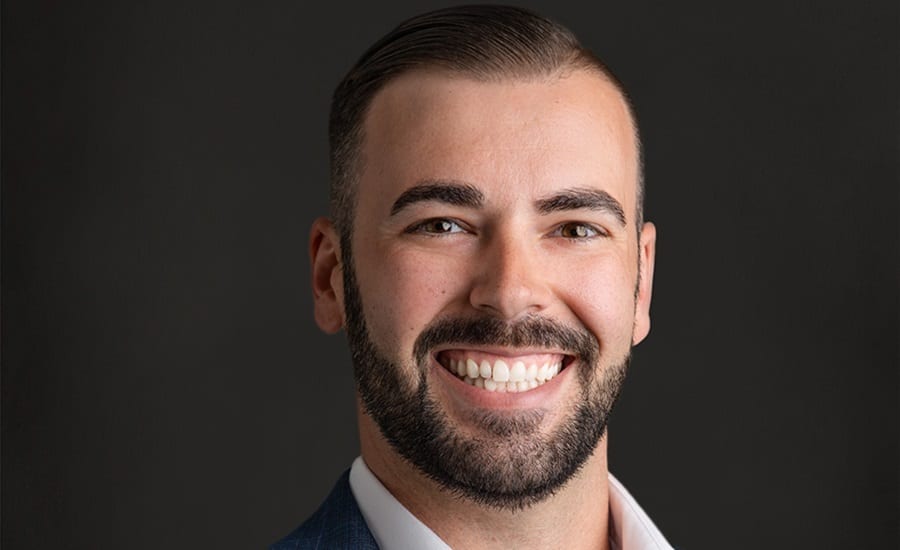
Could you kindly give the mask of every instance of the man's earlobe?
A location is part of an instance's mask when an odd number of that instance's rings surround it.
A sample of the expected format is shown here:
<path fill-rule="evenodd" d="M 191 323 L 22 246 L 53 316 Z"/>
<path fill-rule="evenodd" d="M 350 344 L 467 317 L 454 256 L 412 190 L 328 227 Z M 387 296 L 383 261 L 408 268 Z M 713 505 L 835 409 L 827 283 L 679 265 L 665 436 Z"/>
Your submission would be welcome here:
<path fill-rule="evenodd" d="M 311 273 L 314 308 L 314 317 L 319 327 L 325 332 L 331 334 L 340 330 L 344 326 L 343 279 L 339 237 L 331 221 L 323 217 L 315 220 L 310 231 L 309 250 L 312 273 Z"/>
<path fill-rule="evenodd" d="M 638 344 L 646 337 L 650 329 L 650 309 L 655 257 L 656 229 L 653 223 L 648 222 L 643 225 L 640 238 L 638 252 L 640 260 L 639 269 L 639 282 L 637 290 L 635 309 L 635 324 L 633 336 L 633 345 Z"/>

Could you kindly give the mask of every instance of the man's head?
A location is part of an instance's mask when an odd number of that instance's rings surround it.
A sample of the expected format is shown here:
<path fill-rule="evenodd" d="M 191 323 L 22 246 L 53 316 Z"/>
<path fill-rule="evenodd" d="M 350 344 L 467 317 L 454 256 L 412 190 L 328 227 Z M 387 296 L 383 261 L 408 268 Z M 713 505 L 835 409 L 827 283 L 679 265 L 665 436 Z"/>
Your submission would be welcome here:
<path fill-rule="evenodd" d="M 592 71 L 608 80 L 620 93 L 634 121 L 634 114 L 623 87 L 602 61 L 583 47 L 567 28 L 522 8 L 483 5 L 450 8 L 427 13 L 404 22 L 370 47 L 341 81 L 333 95 L 329 124 L 331 179 L 330 202 L 331 216 L 342 237 L 348 238 L 351 233 L 359 175 L 366 165 L 361 149 L 365 134 L 364 121 L 374 97 L 390 82 L 404 74 L 421 69 L 439 69 L 447 73 L 485 82 L 538 79 L 580 70 Z M 634 129 L 638 152 L 637 206 L 636 219 L 639 231 L 643 216 L 643 178 L 640 140 L 636 123 Z"/>
<path fill-rule="evenodd" d="M 464 498 L 497 507 L 521 507 L 540 500 L 560 489 L 595 452 L 622 381 L 632 346 L 648 333 L 655 230 L 640 221 L 640 158 L 637 134 L 628 103 L 610 74 L 562 28 L 522 10 L 507 8 L 457 8 L 419 17 L 402 25 L 368 51 L 336 91 L 332 114 L 333 206 L 336 227 L 324 219 L 314 225 L 311 246 L 317 322 L 328 332 L 346 326 L 364 416 L 360 419 L 363 453 L 377 453 L 382 460 L 406 464 Z"/>

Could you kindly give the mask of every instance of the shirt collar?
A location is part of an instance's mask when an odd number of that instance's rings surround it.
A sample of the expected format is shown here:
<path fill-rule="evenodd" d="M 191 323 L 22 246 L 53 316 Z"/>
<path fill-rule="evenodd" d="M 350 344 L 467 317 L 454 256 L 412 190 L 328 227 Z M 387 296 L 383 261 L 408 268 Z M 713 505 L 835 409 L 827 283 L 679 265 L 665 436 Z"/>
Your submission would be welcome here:
<path fill-rule="evenodd" d="M 349 480 L 351 490 L 368 527 L 379 546 L 384 550 L 449 550 L 449 546 L 444 542 L 429 528 L 405 508 L 381 483 L 368 468 L 360 456 L 352 464 Z M 668 550 L 672 548 L 650 519 L 624 487 L 610 473 L 609 478 L 610 542 L 612 550 Z"/>
<path fill-rule="evenodd" d="M 672 548 L 652 521 L 625 488 L 612 474 L 608 474 L 610 539 L 611 550 L 672 550 Z"/>
<path fill-rule="evenodd" d="M 361 457 L 357 457 L 352 464 L 349 477 L 350 487 L 368 527 L 381 550 L 450 550 L 449 546 L 445 543 L 429 528 L 404 507 L 383 485 L 369 469 Z"/>

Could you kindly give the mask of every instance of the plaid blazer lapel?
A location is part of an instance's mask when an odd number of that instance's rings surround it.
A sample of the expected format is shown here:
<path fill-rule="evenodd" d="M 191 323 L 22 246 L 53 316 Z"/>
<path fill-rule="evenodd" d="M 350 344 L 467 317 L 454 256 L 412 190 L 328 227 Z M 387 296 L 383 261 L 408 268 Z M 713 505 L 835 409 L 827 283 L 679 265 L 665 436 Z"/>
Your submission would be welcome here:
<path fill-rule="evenodd" d="M 308 550 L 329 549 L 378 550 L 377 544 L 368 528 L 350 489 L 349 480 L 349 469 L 342 474 L 329 495 L 316 512 L 298 528 L 282 540 L 271 546 L 269 550 Z"/>

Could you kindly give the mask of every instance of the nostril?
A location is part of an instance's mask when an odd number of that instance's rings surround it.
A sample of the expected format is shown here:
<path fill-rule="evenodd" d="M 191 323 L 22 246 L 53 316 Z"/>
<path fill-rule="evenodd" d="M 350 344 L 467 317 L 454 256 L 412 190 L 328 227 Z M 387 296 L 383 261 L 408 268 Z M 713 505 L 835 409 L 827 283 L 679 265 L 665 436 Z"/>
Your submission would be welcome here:
<path fill-rule="evenodd" d="M 504 319 L 513 319 L 523 315 L 536 313 L 545 309 L 548 305 L 545 300 L 528 289 L 522 288 L 514 289 L 501 287 L 493 291 L 484 292 L 482 296 L 473 294 L 471 302 L 472 306 L 479 310 Z"/>

